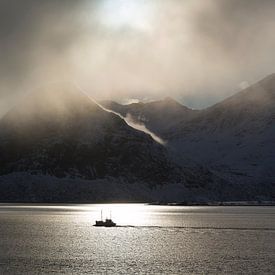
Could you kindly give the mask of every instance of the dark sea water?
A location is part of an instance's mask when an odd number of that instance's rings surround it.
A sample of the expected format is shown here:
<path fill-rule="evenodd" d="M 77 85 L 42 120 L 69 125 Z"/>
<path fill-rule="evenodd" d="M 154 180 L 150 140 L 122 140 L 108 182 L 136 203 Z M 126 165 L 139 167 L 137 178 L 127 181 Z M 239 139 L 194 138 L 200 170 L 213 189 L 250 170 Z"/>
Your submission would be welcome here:
<path fill-rule="evenodd" d="M 139 204 L 93 205 L 36 205 L 0 204 L 0 274 L 275 274 L 275 207 L 197 207 L 151 206 Z M 114 228 L 97 228 L 92 226 L 96 219 L 100 219 L 101 208 L 104 216 L 108 216 L 112 210 L 112 219 L 121 226 Z"/>

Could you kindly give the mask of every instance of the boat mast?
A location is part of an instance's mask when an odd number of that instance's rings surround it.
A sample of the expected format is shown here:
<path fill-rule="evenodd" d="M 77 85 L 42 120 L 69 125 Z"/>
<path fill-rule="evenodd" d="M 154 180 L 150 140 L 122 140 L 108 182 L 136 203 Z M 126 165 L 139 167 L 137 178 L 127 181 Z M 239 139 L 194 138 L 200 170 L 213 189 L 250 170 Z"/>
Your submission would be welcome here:
<path fill-rule="evenodd" d="M 103 213 L 101 208 L 101 221 L 103 221 Z"/>

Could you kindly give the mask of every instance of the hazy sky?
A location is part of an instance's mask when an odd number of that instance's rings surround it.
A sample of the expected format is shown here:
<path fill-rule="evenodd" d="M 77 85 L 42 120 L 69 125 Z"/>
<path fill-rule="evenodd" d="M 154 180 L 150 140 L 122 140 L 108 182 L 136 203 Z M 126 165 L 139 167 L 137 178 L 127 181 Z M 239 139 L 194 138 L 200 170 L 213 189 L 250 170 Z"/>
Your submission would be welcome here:
<path fill-rule="evenodd" d="M 136 99 L 149 100 L 172 96 L 189 106 L 197 108 L 207 106 L 231 94 L 269 74 L 275 72 L 275 0 L 269 0 L 59 0 L 0 0 L 0 116 L 22 93 L 56 81 L 74 81 L 97 100 L 106 98 L 123 101 Z"/>

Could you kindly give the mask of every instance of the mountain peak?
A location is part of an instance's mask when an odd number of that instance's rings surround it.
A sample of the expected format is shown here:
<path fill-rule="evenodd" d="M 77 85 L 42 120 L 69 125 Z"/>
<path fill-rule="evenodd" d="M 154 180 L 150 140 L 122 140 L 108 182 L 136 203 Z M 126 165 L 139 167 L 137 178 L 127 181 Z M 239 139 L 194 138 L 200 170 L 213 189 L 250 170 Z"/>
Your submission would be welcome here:
<path fill-rule="evenodd" d="M 271 73 L 271 74 L 267 76 L 262 80 L 272 80 L 273 79 L 274 81 L 275 77 L 275 73 Z"/>
<path fill-rule="evenodd" d="M 78 88 L 74 83 L 70 82 L 60 82 L 58 83 L 50 84 L 43 87 L 35 90 L 25 95 L 23 99 L 21 99 L 15 107 L 8 112 L 6 116 L 17 116 L 18 118 L 23 117 L 24 119 L 27 117 L 46 116 L 44 115 L 56 116 L 60 115 L 61 116 L 83 112 L 91 109 L 103 112 L 103 110 L 87 95 Z"/>
<path fill-rule="evenodd" d="M 127 180 L 149 183 L 159 183 L 184 181 L 183 173 L 180 167 L 171 162 L 165 148 L 156 143 L 150 136 L 127 125 L 122 118 L 101 108 L 79 89 L 69 83 L 65 85 L 58 83 L 58 85 L 50 85 L 45 88 L 37 90 L 29 94 L 0 121 L 0 176 L 14 172 L 26 172 L 63 178 L 68 177 L 87 179 L 117 178 Z"/>
<path fill-rule="evenodd" d="M 187 107 L 171 97 L 165 97 L 164 99 L 160 101 L 161 105 L 164 105 L 165 108 L 172 108 L 176 110 L 191 111 L 191 109 Z"/>
<path fill-rule="evenodd" d="M 166 97 L 162 100 L 166 102 L 178 103 L 176 100 L 171 97 Z"/>
<path fill-rule="evenodd" d="M 255 84 L 263 88 L 267 91 L 275 93 L 275 73 L 273 73 L 261 80 L 257 83 Z"/>
<path fill-rule="evenodd" d="M 60 104 L 62 105 L 74 102 L 79 104 L 79 101 L 85 101 L 90 104 L 91 103 L 95 104 L 94 103 L 88 95 L 87 95 L 79 88 L 72 82 L 59 82 L 55 83 L 49 84 L 32 92 L 32 93 L 28 95 L 33 98 L 36 102 L 37 103 L 41 100 L 48 104 L 51 104 L 55 105 Z"/>
<path fill-rule="evenodd" d="M 0 121 L 0 126 L 13 131 L 17 135 L 30 136 L 31 129 L 36 129 L 36 134 L 42 132 L 43 136 L 45 131 L 62 131 L 66 128 L 79 129 L 81 128 L 85 129 L 89 124 L 100 125 L 105 121 L 112 123 L 123 123 L 118 117 L 105 111 L 90 98 L 72 83 L 55 83 L 35 90 L 25 95 Z"/>

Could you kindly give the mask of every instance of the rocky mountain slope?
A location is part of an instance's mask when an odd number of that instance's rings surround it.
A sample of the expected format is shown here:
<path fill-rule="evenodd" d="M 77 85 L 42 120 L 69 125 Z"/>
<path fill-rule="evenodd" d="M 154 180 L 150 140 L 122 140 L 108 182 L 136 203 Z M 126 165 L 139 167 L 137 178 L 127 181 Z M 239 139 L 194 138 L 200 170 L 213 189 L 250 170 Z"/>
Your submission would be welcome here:
<path fill-rule="evenodd" d="M 125 117 L 130 116 L 133 121 L 137 123 L 142 123 L 151 131 L 155 134 L 161 137 L 166 133 L 168 129 L 174 126 L 183 121 L 186 121 L 194 117 L 198 112 L 182 105 L 176 101 L 168 97 L 162 100 L 146 103 L 139 102 L 126 105 L 122 105 L 115 102 L 106 100 L 99 102 L 106 108 L 112 110 L 120 114 Z"/>
<path fill-rule="evenodd" d="M 0 120 L 0 189 L 0 200 L 5 201 L 140 201 L 162 200 L 167 201 L 250 200 L 275 200 L 275 75 L 271 75 L 258 83 L 207 109 L 196 111 L 186 108 L 170 98 L 156 102 L 122 105 L 109 101 L 101 102 L 104 107 L 119 113 L 124 117 L 130 114 L 135 123 L 142 123 L 149 129 L 167 141 L 165 147 L 152 140 L 150 135 L 132 128 L 120 117 L 103 109 L 87 96 L 70 84 L 54 85 L 28 95 Z"/>
<path fill-rule="evenodd" d="M 271 75 L 250 87 L 215 105 L 207 109 L 201 111 L 197 117 L 188 121 L 183 121 L 168 131 L 165 136 L 169 140 L 171 145 L 178 149 L 181 153 L 194 159 L 202 164 L 206 164 L 208 168 L 214 170 L 227 179 L 235 182 L 266 183 L 274 184 L 273 193 L 275 188 L 275 79 L 275 75 Z"/>
<path fill-rule="evenodd" d="M 162 182 L 172 180 L 171 175 L 175 175 L 174 180 L 181 180 L 180 174 L 169 162 L 166 157 L 164 148 L 155 143 L 149 136 L 131 128 L 119 117 L 102 109 L 83 93 L 70 86 L 64 88 L 51 87 L 47 90 L 34 93 L 25 98 L 23 102 L 10 111 L 0 122 L 1 136 L 1 147 L 0 173 L 4 174 L 17 171 L 24 171 L 28 170 L 37 173 L 41 172 L 60 177 L 71 176 L 78 176 L 89 179 L 94 179 L 107 176 L 124 176 L 133 179 Z"/>
<path fill-rule="evenodd" d="M 206 171 L 196 176 L 196 171 L 188 168 L 184 169 L 172 161 L 167 152 L 166 148 L 158 144 L 148 135 L 129 127 L 122 118 L 112 113 L 107 112 L 100 107 L 87 96 L 70 84 L 55 85 L 45 88 L 28 95 L 2 118 L 0 122 L 0 184 L 17 183 L 13 189 L 9 184 L 11 194 L 15 195 L 19 183 L 21 187 L 17 190 L 26 190 L 26 186 L 21 186 L 19 182 L 24 182 L 28 185 L 31 181 L 30 174 L 34 180 L 36 194 L 42 191 L 38 188 L 40 182 L 61 179 L 70 181 L 75 180 L 88 180 L 92 181 L 107 180 L 125 183 L 144 183 L 148 189 L 158 185 L 169 184 L 181 184 L 186 187 L 195 188 L 203 186 L 212 181 L 212 175 Z M 43 185 L 43 193 L 52 193 L 45 187 L 48 185 Z M 0 197 L 4 198 L 9 197 L 4 191 Z M 79 192 L 78 187 L 68 193 Z M 105 191 L 101 189 L 101 197 Z"/>
<path fill-rule="evenodd" d="M 125 115 L 127 112 L 139 119 L 149 128 L 154 132 L 161 135 L 162 138 L 167 141 L 167 147 L 171 149 L 173 153 L 178 155 L 177 161 L 186 163 L 186 159 L 190 159 L 202 165 L 221 177 L 228 182 L 236 184 L 252 184 L 262 186 L 262 190 L 270 188 L 270 192 L 275 196 L 275 79 L 275 73 L 248 88 L 213 106 L 203 110 L 196 111 L 177 106 L 172 112 L 176 117 L 166 115 L 171 113 L 172 105 L 162 103 L 166 100 L 150 103 L 144 103 L 138 108 L 139 112 L 135 112 L 135 109 L 132 104 L 124 106 L 109 103 L 109 108 L 114 109 L 120 113 Z M 159 108 L 152 108 L 152 105 L 159 106 Z M 163 107 L 166 111 L 158 112 Z M 165 127 L 161 126 L 164 122 Z M 149 109 L 153 114 L 149 113 Z"/>

